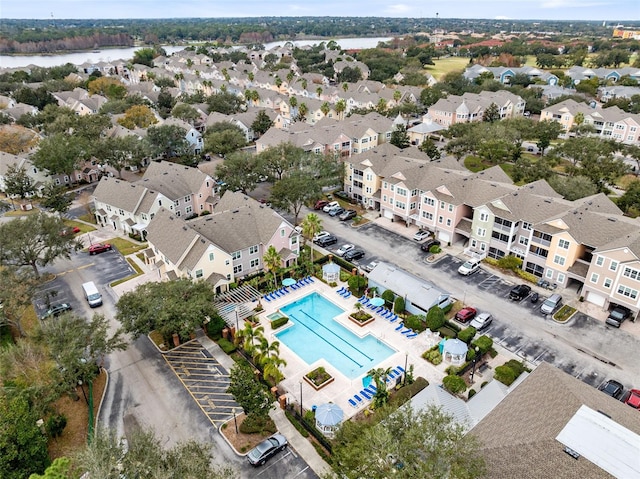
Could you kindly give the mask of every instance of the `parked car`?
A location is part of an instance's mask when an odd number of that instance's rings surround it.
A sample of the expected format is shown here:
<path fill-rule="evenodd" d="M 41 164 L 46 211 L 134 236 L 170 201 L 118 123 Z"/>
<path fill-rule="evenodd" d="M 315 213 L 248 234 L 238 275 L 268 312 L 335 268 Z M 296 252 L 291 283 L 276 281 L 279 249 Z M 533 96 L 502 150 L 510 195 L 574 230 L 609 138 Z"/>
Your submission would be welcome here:
<path fill-rule="evenodd" d="M 56 305 L 52 305 L 41 317 L 42 320 L 52 317 L 57 317 L 66 312 L 72 310 L 71 306 L 67 303 L 61 303 Z"/>
<path fill-rule="evenodd" d="M 328 231 L 325 230 L 321 231 L 313 236 L 312 240 L 314 243 L 316 242 L 323 237 L 328 236 L 330 236 L 330 234 Z"/>
<path fill-rule="evenodd" d="M 351 250 L 355 248 L 356 247 L 352 244 L 344 244 L 336 251 L 336 255 L 340 256 L 344 256 L 344 254 Z"/>
<path fill-rule="evenodd" d="M 371 272 L 379 263 L 378 261 L 372 261 L 366 265 L 362 267 L 363 270 L 367 272 Z"/>
<path fill-rule="evenodd" d="M 259 444 L 247 454 L 247 459 L 250 464 L 254 466 L 259 466 L 265 464 L 267 460 L 280 451 L 286 448 L 288 444 L 287 440 L 282 434 L 275 434 Z"/>
<path fill-rule="evenodd" d="M 625 404 L 626 404 L 636 409 L 640 410 L 640 389 L 631 389 L 629 392 L 629 397 L 625 400 Z"/>
<path fill-rule="evenodd" d="M 492 314 L 485 312 L 479 314 L 471 321 L 470 326 L 475 328 L 478 332 L 482 330 L 489 326 L 492 322 Z"/>
<path fill-rule="evenodd" d="M 543 314 L 552 314 L 559 308 L 562 303 L 562 296 L 558 293 L 553 294 L 542 303 L 540 310 Z"/>
<path fill-rule="evenodd" d="M 606 394 L 616 399 L 620 399 L 624 391 L 623 385 L 619 382 L 615 380 L 608 380 L 599 387 L 600 390 Z"/>
<path fill-rule="evenodd" d="M 89 255 L 93 255 L 101 253 L 112 250 L 112 246 L 110 244 L 106 243 L 96 243 L 98 244 L 94 244 L 89 247 Z"/>
<path fill-rule="evenodd" d="M 425 230 L 420 230 L 413 236 L 413 240 L 417 241 L 421 241 L 430 237 L 431 237 L 431 233 L 429 231 Z"/>
<path fill-rule="evenodd" d="M 344 254 L 344 259 L 348 261 L 351 261 L 360 259 L 365 256 L 365 252 L 363 250 L 357 249 L 351 249 Z"/>
<path fill-rule="evenodd" d="M 510 291 L 509 296 L 510 300 L 519 301 L 528 296 L 531 291 L 531 287 L 524 284 L 514 286 Z"/>
<path fill-rule="evenodd" d="M 325 206 L 329 204 L 329 201 L 325 200 L 319 200 L 315 202 L 314 208 L 315 210 L 319 210 L 324 208 Z"/>
<path fill-rule="evenodd" d="M 76 234 L 80 232 L 81 230 L 79 227 L 75 226 L 72 227 L 63 229 L 60 233 L 61 236 L 68 236 Z"/>
<path fill-rule="evenodd" d="M 470 259 L 461 265 L 458 269 L 458 273 L 462 275 L 467 276 L 472 274 L 479 270 L 481 261 L 476 259 Z"/>
<path fill-rule="evenodd" d="M 619 328 L 624 321 L 631 315 L 631 311 L 623 306 L 617 306 L 611 311 L 610 311 L 609 315 L 606 320 L 606 324 Z"/>
<path fill-rule="evenodd" d="M 421 246 L 421 250 L 426 252 L 430 252 L 431 247 L 436 246 L 440 246 L 442 242 L 434 238 L 433 238 L 426 240 Z"/>
<path fill-rule="evenodd" d="M 339 219 L 342 221 L 346 221 L 350 219 L 354 218 L 358 215 L 357 214 L 356 210 L 350 209 L 349 209 L 340 214 Z"/>
<path fill-rule="evenodd" d="M 339 206 L 330 210 L 328 214 L 333 217 L 338 216 L 345 212 L 345 209 L 341 206 Z"/>
<path fill-rule="evenodd" d="M 325 247 L 331 245 L 336 244 L 338 240 L 336 236 L 330 234 L 319 238 L 316 242 L 316 244 L 322 247 Z"/>
<path fill-rule="evenodd" d="M 328 213 L 333 209 L 341 206 L 340 205 L 337 201 L 333 201 L 328 203 L 322 208 L 323 212 Z"/>
<path fill-rule="evenodd" d="M 455 318 L 457 320 L 460 322 L 465 323 L 471 320 L 476 316 L 477 312 L 476 308 L 470 307 L 465 307 L 456 313 Z"/>

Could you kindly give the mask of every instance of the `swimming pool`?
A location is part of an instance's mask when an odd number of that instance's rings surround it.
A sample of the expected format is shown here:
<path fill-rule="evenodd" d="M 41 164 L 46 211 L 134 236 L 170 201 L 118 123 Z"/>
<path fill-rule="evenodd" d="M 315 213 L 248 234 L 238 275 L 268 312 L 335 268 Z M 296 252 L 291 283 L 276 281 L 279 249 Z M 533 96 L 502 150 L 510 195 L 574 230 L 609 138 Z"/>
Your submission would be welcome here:
<path fill-rule="evenodd" d="M 309 365 L 320 359 L 324 359 L 348 378 L 353 379 L 369 371 L 397 351 L 370 334 L 360 337 L 356 335 L 333 319 L 345 311 L 318 293 L 314 292 L 281 308 L 282 313 L 288 316 L 293 325 L 280 333 L 276 334 L 279 340 Z"/>

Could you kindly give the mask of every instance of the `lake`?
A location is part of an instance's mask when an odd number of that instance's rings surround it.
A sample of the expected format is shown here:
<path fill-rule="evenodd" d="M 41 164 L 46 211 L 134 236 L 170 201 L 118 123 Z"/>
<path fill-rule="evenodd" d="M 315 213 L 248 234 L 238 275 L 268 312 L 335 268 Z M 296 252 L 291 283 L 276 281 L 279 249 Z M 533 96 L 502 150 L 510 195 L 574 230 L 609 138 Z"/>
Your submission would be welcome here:
<path fill-rule="evenodd" d="M 55 55 L 22 55 L 10 56 L 0 55 L 0 68 L 19 68 L 34 65 L 45 67 L 59 66 L 68 63 L 78 65 L 88 62 L 94 63 L 102 61 L 128 60 L 133 58 L 134 52 L 142 47 L 105 49 L 98 52 L 89 51 Z M 377 37 L 373 38 L 333 38 L 342 49 L 358 49 L 375 48 L 380 41 L 391 41 L 391 37 Z M 323 41 L 327 42 L 332 39 L 317 39 L 315 40 L 297 40 L 291 42 L 297 46 L 304 46 L 317 44 Z M 185 48 L 184 46 L 163 46 L 169 55 Z M 287 41 L 279 41 L 265 44 L 266 49 L 284 45 Z"/>

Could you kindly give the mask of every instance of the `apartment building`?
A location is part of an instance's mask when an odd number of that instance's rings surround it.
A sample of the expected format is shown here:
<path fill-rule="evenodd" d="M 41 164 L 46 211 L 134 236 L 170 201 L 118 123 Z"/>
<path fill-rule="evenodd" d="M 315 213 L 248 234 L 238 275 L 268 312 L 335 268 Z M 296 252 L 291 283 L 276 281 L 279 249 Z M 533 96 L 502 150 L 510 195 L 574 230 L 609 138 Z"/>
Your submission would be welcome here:
<path fill-rule="evenodd" d="M 501 90 L 496 92 L 484 91 L 478 94 L 470 93 L 465 93 L 461 96 L 451 95 L 445 98 L 438 100 L 435 104 L 428 108 L 428 113 L 434 122 L 447 127 L 453 124 L 460 123 L 466 123 L 478 121 L 482 121 L 485 111 L 490 105 L 495 104 L 498 108 L 499 114 L 501 119 L 518 117 L 524 114 L 526 103 L 522 98 L 507 91 Z"/>

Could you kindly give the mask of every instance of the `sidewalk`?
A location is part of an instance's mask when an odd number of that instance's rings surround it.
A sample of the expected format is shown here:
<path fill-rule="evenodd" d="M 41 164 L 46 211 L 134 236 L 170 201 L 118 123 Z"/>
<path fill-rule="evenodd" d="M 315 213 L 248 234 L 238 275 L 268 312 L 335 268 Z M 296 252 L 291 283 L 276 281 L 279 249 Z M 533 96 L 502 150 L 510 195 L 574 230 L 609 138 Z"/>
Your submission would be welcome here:
<path fill-rule="evenodd" d="M 310 441 L 302 436 L 286 417 L 283 409 L 278 407 L 270 412 L 270 416 L 276 424 L 278 431 L 286 437 L 289 443 L 295 450 L 305 461 L 316 474 L 321 477 L 331 471 L 330 467 L 318 454 Z"/>

